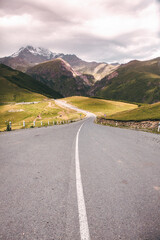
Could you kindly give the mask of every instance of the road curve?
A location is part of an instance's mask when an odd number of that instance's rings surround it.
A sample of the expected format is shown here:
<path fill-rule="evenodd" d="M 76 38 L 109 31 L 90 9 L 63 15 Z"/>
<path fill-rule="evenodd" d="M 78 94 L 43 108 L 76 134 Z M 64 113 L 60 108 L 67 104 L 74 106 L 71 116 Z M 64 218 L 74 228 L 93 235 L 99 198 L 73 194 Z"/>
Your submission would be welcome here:
<path fill-rule="evenodd" d="M 55 100 L 55 103 L 60 106 L 62 107 L 69 108 L 78 112 L 80 112 L 86 115 L 87 119 L 89 117 L 91 117 L 95 118 L 96 116 L 96 115 L 88 111 L 80 109 L 77 107 L 70 104 L 63 100 Z"/>
<path fill-rule="evenodd" d="M 160 240 L 160 136 L 153 134 L 137 131 L 109 127 L 98 125 L 93 123 L 93 118 L 89 118 L 78 122 L 66 125 L 48 127 L 13 131 L 13 132 L 0 133 L 0 239 L 5 240 L 17 240 L 21 239 L 30 240 L 40 239 L 41 240 L 78 240 L 82 239 L 101 240 Z M 76 145 L 79 163 L 80 178 L 77 178 Z M 77 191 L 77 179 L 80 179 L 82 189 Z M 82 201 L 82 208 L 78 205 L 79 197 Z M 85 226 L 85 231 L 81 228 L 82 224 Z M 80 218 L 82 214 L 85 218 Z M 88 232 L 86 236 L 86 228 Z"/>

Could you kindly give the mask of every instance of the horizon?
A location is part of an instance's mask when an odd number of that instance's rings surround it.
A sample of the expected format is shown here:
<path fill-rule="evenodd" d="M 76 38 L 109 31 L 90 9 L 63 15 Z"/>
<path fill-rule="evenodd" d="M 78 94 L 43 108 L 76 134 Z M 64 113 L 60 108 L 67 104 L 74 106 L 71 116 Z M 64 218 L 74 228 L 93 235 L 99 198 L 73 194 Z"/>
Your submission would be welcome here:
<path fill-rule="evenodd" d="M 127 0 L 120 2 L 120 0 L 87 0 L 84 2 L 81 0 L 60 0 L 59 2 L 48 0 L 35 0 L 34 3 L 30 0 L 14 0 L 11 2 L 7 0 L 1 0 L 0 22 L 1 36 L 0 58 L 11 55 L 23 46 L 29 45 L 34 46 L 41 46 L 53 52 L 68 54 L 73 54 L 86 61 L 91 61 L 113 63 L 126 63 L 133 60 L 138 60 L 142 61 L 156 58 L 160 56 L 160 51 L 159 42 L 160 38 L 159 25 L 159 18 L 160 0 L 144 0 L 131 2 Z"/>
<path fill-rule="evenodd" d="M 104 62 L 104 61 L 102 62 L 95 60 L 88 61 L 88 62 L 92 62 L 103 63 L 112 64 L 116 64 L 116 63 L 121 65 L 122 64 L 126 64 L 132 61 L 147 61 L 155 59 L 159 57 L 160 56 L 156 57 L 149 59 L 151 58 L 145 59 L 140 59 L 142 60 L 136 59 L 128 59 L 128 61 L 124 62 L 116 62 L 118 61 L 110 62 Z M 52 53 L 61 54 L 65 54 L 61 52 L 58 53 L 54 52 L 53 52 L 49 49 L 48 49 L 43 46 L 35 46 L 28 44 L 24 46 L 22 46 L 18 49 L 17 50 L 16 52 L 12 53 L 11 54 L 7 56 L 4 56 L 1 58 L 5 57 L 3 58 L 8 57 L 10 57 L 16 53 L 18 53 L 21 48 L 33 47 L 34 48 L 40 48 L 42 49 L 51 51 Z M 67 55 L 74 55 L 78 57 L 78 58 L 80 57 L 73 53 L 64 53 Z M 81 60 L 86 61 L 88 60 L 85 59 L 82 59 L 80 58 Z"/>

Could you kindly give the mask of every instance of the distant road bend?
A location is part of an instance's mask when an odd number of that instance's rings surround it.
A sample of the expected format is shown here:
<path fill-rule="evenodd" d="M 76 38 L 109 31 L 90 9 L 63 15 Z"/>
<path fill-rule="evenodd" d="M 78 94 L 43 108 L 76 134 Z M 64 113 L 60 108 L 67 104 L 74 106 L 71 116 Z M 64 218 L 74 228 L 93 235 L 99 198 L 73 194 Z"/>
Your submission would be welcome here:
<path fill-rule="evenodd" d="M 69 108 L 76 111 L 83 113 L 88 117 L 96 117 L 96 115 L 92 113 L 78 108 L 70 104 L 63 100 L 55 100 L 55 102 L 56 104 L 61 106 L 62 107 Z"/>
<path fill-rule="evenodd" d="M 93 123 L 95 115 L 86 112 L 87 118 L 81 121 L 75 123 L 44 128 L 29 129 L 3 133 L 0 134 L 0 240 L 7 240 L 83 240 L 160 240 L 160 135 L 99 125 Z"/>

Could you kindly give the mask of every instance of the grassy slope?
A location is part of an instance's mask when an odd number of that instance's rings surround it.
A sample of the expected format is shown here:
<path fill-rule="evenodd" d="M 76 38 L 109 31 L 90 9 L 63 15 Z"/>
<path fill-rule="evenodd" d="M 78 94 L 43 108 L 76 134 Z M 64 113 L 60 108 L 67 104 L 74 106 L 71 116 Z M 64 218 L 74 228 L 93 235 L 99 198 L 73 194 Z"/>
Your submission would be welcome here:
<path fill-rule="evenodd" d="M 134 109 L 135 107 L 136 109 L 137 105 L 114 101 L 105 100 L 92 98 L 75 96 L 76 97 L 72 97 L 64 98 L 64 100 L 78 107 L 79 108 L 89 111 L 96 114 L 98 116 L 105 114 L 108 116 L 117 112 Z"/>
<path fill-rule="evenodd" d="M 108 82 L 105 87 L 97 91 L 96 95 L 103 98 L 108 98 L 116 100 L 124 100 L 134 102 L 139 102 L 152 103 L 160 101 L 160 78 L 159 59 L 155 60 L 145 61 L 146 62 L 134 61 L 132 62 L 119 68 L 117 71 L 119 75 Z"/>
<path fill-rule="evenodd" d="M 29 76 L 21 72 L 12 69 L 2 64 L 0 64 L 0 86 L 1 84 L 0 93 L 0 102 L 10 102 L 16 101 L 14 102 L 26 101 L 30 101 L 43 100 L 45 97 L 40 94 L 42 94 L 48 97 L 58 98 L 62 96 L 49 88 L 43 84 L 38 82 Z"/>
<path fill-rule="evenodd" d="M 15 84 L 11 83 L 11 82 L 4 78 L 0 77 L 0 103 L 7 102 L 21 102 L 26 101 L 24 102 L 37 101 L 41 101 L 45 99 L 45 96 L 44 96 L 40 94 L 34 93 L 27 90 L 19 87 Z"/>
<path fill-rule="evenodd" d="M 119 120 L 127 121 L 131 120 L 135 120 L 139 121 L 144 120 L 160 120 L 160 102 L 154 104 L 143 106 L 139 108 L 128 111 L 123 112 L 115 114 L 109 117 L 108 119 Z"/>
<path fill-rule="evenodd" d="M 12 104 L 0 106 L 0 117 L 1 115 L 0 122 L 0 131 L 2 131 L 6 129 L 6 121 L 11 121 L 13 129 L 23 128 L 22 127 L 22 123 L 24 119 L 26 123 L 26 127 L 29 127 L 33 125 L 33 121 L 35 120 L 36 122 L 36 126 L 40 126 L 40 122 L 43 121 L 43 125 L 46 124 L 46 126 L 49 120 L 51 124 L 51 122 L 56 121 L 71 120 L 78 119 L 80 118 L 80 114 L 73 110 L 62 108 L 56 105 L 55 104 L 54 100 L 48 100 L 50 101 L 46 101 L 35 104 L 31 104 L 27 105 L 21 104 L 20 105 Z"/>

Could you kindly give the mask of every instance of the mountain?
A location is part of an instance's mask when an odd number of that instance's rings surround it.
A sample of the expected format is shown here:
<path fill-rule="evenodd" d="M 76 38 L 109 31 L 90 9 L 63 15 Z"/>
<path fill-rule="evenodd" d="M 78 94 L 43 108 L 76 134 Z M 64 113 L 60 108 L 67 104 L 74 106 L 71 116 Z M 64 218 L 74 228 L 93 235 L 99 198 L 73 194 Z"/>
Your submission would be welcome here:
<path fill-rule="evenodd" d="M 77 72 L 83 74 L 93 75 L 95 79 L 94 82 L 100 80 L 111 73 L 119 67 L 119 65 L 118 63 L 114 64 L 101 63 L 93 62 L 87 62 L 79 58 L 75 55 L 67 54 L 59 54 L 54 57 L 56 58 L 61 58 L 63 59 L 70 64 L 73 69 Z"/>
<path fill-rule="evenodd" d="M 90 74 L 94 76 L 95 80 L 95 82 L 100 80 L 106 76 L 107 76 L 113 72 L 117 69 L 118 69 L 119 65 L 113 65 L 105 63 L 101 63 L 92 62 L 84 64 L 84 66 L 79 67 L 75 67 L 74 69 L 79 72 L 83 74 Z"/>
<path fill-rule="evenodd" d="M 14 70 L 9 67 L 2 64 L 0 64 L 0 87 L 1 85 L 0 92 L 0 103 L 5 102 L 11 102 L 32 101 L 43 100 L 47 97 L 58 98 L 62 97 L 62 95 L 51 89 L 47 86 L 42 83 L 39 82 L 34 79 L 26 74 L 16 70 Z"/>
<path fill-rule="evenodd" d="M 21 47 L 16 53 L 14 53 L 10 56 L 2 58 L 0 58 L 0 63 L 2 63 L 13 68 L 21 71 L 26 72 L 28 68 L 36 65 L 39 63 L 58 58 L 61 58 L 70 64 L 73 69 L 77 72 L 81 74 L 83 74 L 92 75 L 94 78 L 94 82 L 101 79 L 112 72 L 120 66 L 117 64 L 110 64 L 104 63 L 90 62 L 84 61 L 73 54 L 54 53 L 44 48 L 38 47 L 36 48 L 32 46 Z"/>
<path fill-rule="evenodd" d="M 28 46 L 20 48 L 16 53 L 15 53 L 8 57 L 0 58 L 0 63 L 2 63 L 13 68 L 24 72 L 26 71 L 28 67 L 33 66 L 38 63 L 40 63 L 54 58 L 56 54 L 44 48 L 38 47 L 39 48 L 35 48 L 31 46 Z"/>
<path fill-rule="evenodd" d="M 26 73 L 34 78 L 40 82 L 44 83 L 45 84 L 54 90 L 58 92 L 64 96 L 81 95 L 86 95 L 86 93 L 91 85 L 91 84 L 87 77 L 86 76 L 77 74 L 71 67 L 67 62 L 60 58 L 56 58 L 56 59 L 42 63 L 28 69 Z"/>
<path fill-rule="evenodd" d="M 98 82 L 96 82 L 94 86 L 89 90 L 89 95 L 103 98 L 107 99 L 122 100 L 134 102 L 151 103 L 160 101 L 160 57 L 152 60 L 146 61 L 139 61 L 135 60 L 130 62 L 126 64 L 121 65 L 118 69 Z"/>
<path fill-rule="evenodd" d="M 100 80 L 114 71 L 120 66 L 118 65 L 113 65 L 105 63 L 89 62 L 84 61 L 78 58 L 74 55 L 69 55 L 71 56 L 66 55 L 62 57 L 65 60 L 71 65 L 74 70 L 82 74 L 89 74 L 94 76 L 95 80 L 95 82 Z"/>

